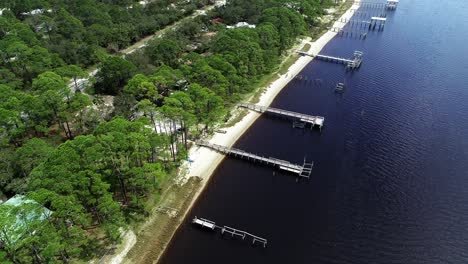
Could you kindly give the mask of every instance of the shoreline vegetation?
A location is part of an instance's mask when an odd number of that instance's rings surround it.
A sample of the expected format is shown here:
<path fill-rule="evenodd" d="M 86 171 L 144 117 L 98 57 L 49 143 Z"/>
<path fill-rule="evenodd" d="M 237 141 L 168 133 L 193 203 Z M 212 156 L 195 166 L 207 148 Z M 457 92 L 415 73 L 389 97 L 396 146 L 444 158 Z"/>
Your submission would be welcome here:
<path fill-rule="evenodd" d="M 89 0 L 81 4 L 60 0 L 13 0 L 0 5 L 0 43 L 2 59 L 0 65 L 0 207 L 0 262 L 20 264 L 57 262 L 72 263 L 151 263 L 160 257 L 185 217 L 208 183 L 213 172 L 224 157 L 207 149 L 198 148 L 194 143 L 201 138 L 230 147 L 254 122 L 259 114 L 234 108 L 242 101 L 268 105 L 281 90 L 312 58 L 298 55 L 295 50 L 308 50 L 315 55 L 336 33 L 326 32 L 338 14 L 348 9 L 353 1 L 344 1 L 337 7 L 332 0 L 296 0 L 292 3 L 284 0 L 234 0 L 224 1 L 202 0 L 187 1 L 183 0 L 140 1 L 132 0 L 107 1 Z M 19 225 L 17 215 L 25 217 Z"/>
<path fill-rule="evenodd" d="M 117 254 L 113 256 L 106 256 L 104 263 L 117 263 L 115 259 L 123 259 L 122 263 L 158 263 L 167 248 L 170 244 L 173 237 L 204 190 L 209 183 L 212 175 L 225 156 L 204 148 L 193 145 L 189 150 L 188 156 L 192 162 L 184 162 L 177 177 L 177 181 L 170 185 L 162 197 L 158 206 L 151 216 L 143 225 L 136 228 L 136 234 L 137 240 L 135 244 L 128 252 L 124 258 L 122 258 L 122 251 L 116 250 Z M 337 34 L 326 29 L 332 25 L 336 27 L 344 27 L 344 23 L 336 22 L 339 18 L 349 18 L 354 14 L 349 10 L 358 8 L 360 6 L 347 1 L 339 5 L 333 13 L 333 18 L 324 21 L 311 32 L 311 37 L 307 37 L 290 49 L 275 72 L 266 76 L 260 81 L 257 89 L 251 94 L 246 96 L 248 102 L 268 106 L 294 76 L 298 74 L 313 58 L 299 56 L 294 50 L 298 49 L 316 54 Z M 232 116 L 226 123 L 221 125 L 222 130 L 227 130 L 225 134 L 217 133 L 207 138 L 212 143 L 219 144 L 230 147 L 239 139 L 256 120 L 261 115 L 245 109 L 230 109 Z M 157 210 L 157 208 L 167 208 L 161 210 Z"/>

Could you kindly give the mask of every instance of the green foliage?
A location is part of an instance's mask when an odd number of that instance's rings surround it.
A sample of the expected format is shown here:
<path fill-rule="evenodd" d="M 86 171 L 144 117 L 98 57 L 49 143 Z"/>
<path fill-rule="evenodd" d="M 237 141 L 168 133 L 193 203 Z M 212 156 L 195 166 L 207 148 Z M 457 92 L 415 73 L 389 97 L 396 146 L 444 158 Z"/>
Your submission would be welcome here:
<path fill-rule="evenodd" d="M 13 89 L 5 85 L 0 85 L 0 133 L 6 135 L 3 139 L 8 138 L 6 143 L 13 142 L 17 142 L 26 131 L 26 125 L 23 121 L 23 117 L 22 115 L 24 95 L 22 92 L 13 90 Z"/>
<path fill-rule="evenodd" d="M 57 238 L 46 219 L 47 215 L 41 205 L 34 202 L 26 202 L 16 205 L 0 205 L 0 242 L 5 253 L 3 258 L 14 263 L 28 263 L 41 262 L 50 260 L 49 254 L 43 255 L 42 252 L 50 252 Z"/>
<path fill-rule="evenodd" d="M 60 67 L 56 69 L 55 70 L 56 73 L 63 77 L 68 79 L 72 79 L 75 87 L 75 90 L 80 90 L 79 85 L 78 87 L 77 79 L 81 78 L 85 78 L 88 77 L 88 73 L 85 71 L 80 67 L 76 65 L 65 65 L 67 66 Z"/>
<path fill-rule="evenodd" d="M 17 148 L 14 154 L 14 160 L 12 163 L 14 167 L 15 177 L 11 180 L 7 186 L 6 185 L 7 190 L 12 191 L 16 193 L 22 193 L 27 191 L 27 186 L 29 182 L 29 175 L 34 168 L 44 161 L 48 156 L 54 149 L 53 147 L 43 140 L 38 138 L 32 138 L 22 145 L 21 147 Z"/>
<path fill-rule="evenodd" d="M 260 21 L 263 23 L 270 23 L 274 25 L 277 29 L 279 33 L 280 39 L 280 50 L 285 50 L 289 46 L 290 46 L 296 37 L 305 32 L 306 25 L 303 19 L 299 13 L 293 11 L 288 8 L 284 7 L 273 7 L 263 11 Z"/>
<path fill-rule="evenodd" d="M 219 121 L 222 116 L 226 113 L 224 107 L 222 98 L 218 96 L 209 89 L 196 84 L 190 86 L 188 91 L 194 103 L 194 112 L 197 118 L 198 123 L 203 124 L 207 128 L 215 124 L 216 121 Z"/>
<path fill-rule="evenodd" d="M 202 132 L 212 130 L 218 122 L 226 118 L 226 108 L 250 92 L 257 83 L 278 67 L 280 57 L 302 33 L 314 24 L 324 5 L 321 0 L 254 0 L 232 0 L 205 16 L 184 21 L 141 50 L 122 58 L 106 53 L 116 52 L 145 36 L 189 14 L 196 8 L 208 4 L 207 0 L 191 1 L 152 1 L 144 6 L 129 0 L 110 1 L 92 0 L 81 1 L 43 0 L 9 0 L 6 4 L 12 11 L 5 10 L 0 19 L 0 132 L 0 189 L 7 195 L 29 191 L 28 196 L 53 212 L 45 222 L 33 219 L 24 231 L 30 234 L 16 245 L 8 244 L 6 250 L 0 251 L 0 261 L 16 263 L 46 263 L 69 262 L 77 258 L 89 259 L 100 245 L 119 239 L 119 228 L 132 218 L 148 214 L 148 197 L 156 194 L 161 182 L 178 163 L 187 157 L 188 139 L 196 139 Z M 82 94 L 77 79 L 88 78 L 88 73 L 82 68 L 100 62 L 94 89 L 97 94 L 113 95 L 114 119 L 102 113 L 103 96 Z M 223 25 L 210 22 L 213 17 L 221 17 L 225 23 L 232 24 L 242 21 L 256 24 L 256 28 L 227 29 Z M 0 215 L 0 228 L 12 218 L 2 211 Z M 22 207 L 14 210 L 20 215 L 37 209 Z M 36 8 L 43 9 L 36 15 L 26 13 Z"/>
<path fill-rule="evenodd" d="M 160 97 L 157 89 L 155 83 L 153 83 L 151 79 L 146 76 L 142 74 L 136 74 L 133 78 L 129 80 L 128 84 L 125 86 L 124 91 L 126 93 L 135 96 L 136 100 L 148 99 L 151 101 L 156 101 Z"/>
<path fill-rule="evenodd" d="M 164 64 L 173 67 L 178 65 L 178 59 L 182 51 L 177 42 L 173 40 L 164 38 L 165 39 L 158 39 L 150 43 L 145 50 L 146 54 L 151 58 L 152 62 L 155 66 L 159 66 Z"/>
<path fill-rule="evenodd" d="M 51 53 L 46 49 L 40 46 L 40 43 L 34 33 L 29 27 L 13 17 L 5 16 L 1 16 L 0 19 L 1 32 L 4 32 L 4 37 L 0 37 L 0 55 L 3 59 L 0 62 L 1 74 L 7 78 L 1 82 L 8 84 L 13 84 L 15 88 L 26 87 L 30 85 L 32 79 L 41 73 L 63 65 L 63 61 L 55 54 Z"/>
<path fill-rule="evenodd" d="M 119 94 L 124 86 L 125 86 L 128 80 L 132 77 L 136 70 L 136 67 L 130 62 L 122 58 L 113 56 L 110 56 L 102 62 L 99 72 L 96 77 L 97 81 L 95 86 L 96 92 L 100 94 L 115 95 Z"/>

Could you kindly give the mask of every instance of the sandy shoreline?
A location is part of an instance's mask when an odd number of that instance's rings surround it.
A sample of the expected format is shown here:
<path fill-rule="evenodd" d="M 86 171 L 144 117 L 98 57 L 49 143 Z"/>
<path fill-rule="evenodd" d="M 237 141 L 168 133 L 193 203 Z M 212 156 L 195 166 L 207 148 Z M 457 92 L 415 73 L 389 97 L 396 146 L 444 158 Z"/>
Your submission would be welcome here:
<path fill-rule="evenodd" d="M 191 162 L 186 162 L 183 166 L 187 168 L 186 173 L 187 177 L 197 176 L 202 178 L 206 182 L 225 156 L 203 147 L 195 146 L 189 150 L 189 158 Z M 309 56 L 302 56 L 290 67 L 287 73 L 281 76 L 267 88 L 260 98 L 258 105 L 269 106 L 282 89 L 314 59 Z M 231 147 L 255 121 L 261 114 L 250 111 L 244 118 L 233 126 L 225 129 L 225 134 L 216 133 L 213 137 L 208 140 L 211 143 Z M 328 31 L 315 42 L 311 42 L 307 39 L 303 40 L 301 45 L 310 44 L 311 48 L 308 52 L 312 54 L 318 54 L 323 48 L 337 33 Z M 350 9 L 357 9 L 359 5 L 355 4 L 343 14 L 341 18 L 350 19 L 354 13 Z M 335 22 L 334 27 L 342 28 L 346 24 L 339 22 Z"/>
<path fill-rule="evenodd" d="M 181 215 L 182 223 L 186 216 L 208 184 L 210 179 L 214 172 L 225 156 L 209 149 L 197 146 L 193 146 L 189 151 L 188 155 L 190 162 L 186 161 L 182 166 L 181 175 L 179 175 L 180 183 L 186 182 L 191 177 L 200 177 L 202 180 L 202 185 L 193 197 L 187 210 Z M 309 56 L 302 56 L 289 68 L 287 73 L 282 75 L 267 88 L 263 93 L 260 98 L 258 105 L 269 106 L 282 89 L 314 59 Z M 216 133 L 213 137 L 207 140 L 211 143 L 231 147 L 248 129 L 256 120 L 261 115 L 251 111 L 233 126 L 225 129 L 225 134 Z M 313 43 L 308 38 L 301 41 L 301 47 L 309 43 L 311 46 L 308 52 L 312 54 L 318 54 L 323 48 L 337 33 L 328 31 Z M 340 18 L 350 19 L 354 13 L 350 10 L 359 8 L 359 4 L 353 4 Z M 333 27 L 343 28 L 346 24 L 339 22 L 335 22 Z M 163 253 L 162 251 L 157 258 L 153 260 L 153 264 L 158 262 Z M 180 223 L 172 235 L 171 239 L 180 226 Z M 125 262 L 127 263 L 132 261 L 127 259 Z"/>

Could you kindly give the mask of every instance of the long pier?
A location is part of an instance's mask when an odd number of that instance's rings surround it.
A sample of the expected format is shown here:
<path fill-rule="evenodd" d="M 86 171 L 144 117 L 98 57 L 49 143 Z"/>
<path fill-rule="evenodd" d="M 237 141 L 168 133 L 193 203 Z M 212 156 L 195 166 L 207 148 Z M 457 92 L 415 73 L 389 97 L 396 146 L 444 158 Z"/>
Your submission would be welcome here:
<path fill-rule="evenodd" d="M 225 154 L 255 162 L 261 163 L 276 167 L 282 170 L 294 173 L 303 178 L 309 178 L 313 168 L 314 163 L 312 162 L 309 163 L 304 160 L 303 165 L 294 164 L 287 161 L 274 158 L 271 157 L 267 158 L 238 149 L 225 147 L 220 145 L 214 144 L 204 141 L 198 141 L 197 144 Z"/>
<path fill-rule="evenodd" d="M 352 69 L 356 69 L 360 67 L 363 60 L 363 52 L 359 51 L 355 51 L 352 59 L 346 59 L 344 58 L 325 55 L 318 54 L 316 55 L 301 51 L 297 52 L 301 55 L 309 56 L 325 61 L 332 62 L 340 64 L 344 64 L 347 68 Z"/>
<path fill-rule="evenodd" d="M 355 0 L 354 3 L 360 5 L 360 7 L 368 8 L 370 9 L 383 8 L 387 6 L 387 3 L 376 2 L 370 1 L 365 1 Z"/>
<path fill-rule="evenodd" d="M 325 118 L 321 116 L 314 116 L 295 112 L 291 111 L 285 110 L 269 107 L 246 103 L 242 103 L 238 105 L 240 106 L 239 107 L 247 108 L 247 109 L 261 113 L 271 113 L 287 117 L 296 119 L 300 121 L 311 125 L 311 129 L 315 126 L 317 126 L 321 129 L 324 124 L 324 122 Z"/>
<path fill-rule="evenodd" d="M 199 218 L 195 217 L 192 221 L 192 223 L 205 228 L 210 228 L 208 229 L 214 230 L 218 227 L 221 231 L 221 234 L 227 233 L 231 234 L 232 237 L 236 236 L 240 237 L 244 240 L 246 237 L 250 237 L 252 240 L 252 244 L 255 244 L 256 242 L 261 243 L 265 248 L 267 244 L 267 239 L 254 235 L 245 231 L 224 225 L 223 227 L 219 226 L 217 226 L 215 222 L 203 218 Z"/>
<path fill-rule="evenodd" d="M 361 7 L 371 9 L 376 9 L 385 8 L 389 10 L 394 10 L 396 9 L 399 2 L 399 0 L 387 0 L 386 3 L 377 2 L 369 1 L 365 1 L 355 0 L 354 3 L 355 4 L 359 4 L 360 6 Z"/>

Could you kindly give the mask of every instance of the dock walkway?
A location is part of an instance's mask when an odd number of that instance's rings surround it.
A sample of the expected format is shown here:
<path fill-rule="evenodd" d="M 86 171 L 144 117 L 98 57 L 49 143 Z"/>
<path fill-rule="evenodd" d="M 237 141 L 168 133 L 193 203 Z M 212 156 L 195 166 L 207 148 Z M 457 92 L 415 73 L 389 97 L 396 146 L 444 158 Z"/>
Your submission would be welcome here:
<path fill-rule="evenodd" d="M 319 126 L 320 130 L 324 124 L 324 120 L 325 118 L 321 116 L 314 116 L 295 112 L 291 111 L 285 110 L 269 107 L 246 103 L 242 103 L 238 105 L 241 107 L 261 113 L 273 113 L 279 115 L 297 119 L 305 123 L 311 124 L 311 129 L 315 126 Z"/>
<path fill-rule="evenodd" d="M 243 239 L 243 241 L 246 237 L 250 237 L 252 240 L 252 244 L 255 244 L 256 242 L 261 243 L 265 248 L 267 244 L 267 239 L 254 235 L 245 231 L 224 225 L 223 227 L 219 226 L 217 226 L 215 222 L 203 218 L 199 218 L 195 217 L 192 221 L 193 225 L 194 224 L 214 230 L 218 227 L 221 231 L 221 234 L 227 233 L 231 234 L 232 237 L 237 236 Z"/>
<path fill-rule="evenodd" d="M 338 57 L 326 55 L 318 54 L 316 55 L 298 50 L 297 52 L 301 55 L 305 56 L 309 56 L 325 61 L 332 62 L 340 64 L 344 64 L 347 68 L 353 70 L 358 68 L 361 66 L 363 59 L 363 52 L 359 51 L 355 51 L 353 55 L 353 58 L 349 59 Z"/>
<path fill-rule="evenodd" d="M 224 146 L 219 145 L 210 143 L 205 141 L 198 141 L 197 144 L 225 154 L 255 162 L 257 162 L 277 167 L 282 170 L 294 173 L 303 178 L 309 178 L 313 168 L 314 162 L 309 163 L 304 161 L 303 165 L 294 164 L 287 161 L 282 160 L 270 157 L 270 158 L 263 157 L 255 154 L 249 153 L 245 151 L 233 148 L 229 148 Z"/>

